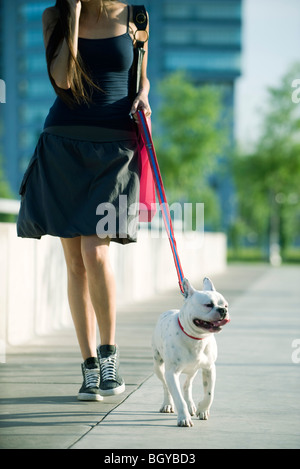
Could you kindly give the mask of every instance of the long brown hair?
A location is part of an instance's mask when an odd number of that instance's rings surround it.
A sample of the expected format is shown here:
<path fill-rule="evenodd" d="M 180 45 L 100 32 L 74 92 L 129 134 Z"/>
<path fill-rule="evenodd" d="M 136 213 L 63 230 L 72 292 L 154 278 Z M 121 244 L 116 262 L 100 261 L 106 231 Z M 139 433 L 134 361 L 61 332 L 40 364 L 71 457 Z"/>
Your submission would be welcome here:
<path fill-rule="evenodd" d="M 79 50 L 77 53 L 77 57 L 74 55 L 71 38 L 71 29 L 72 23 L 70 6 L 67 0 L 56 0 L 55 8 L 58 10 L 58 18 L 50 37 L 46 50 L 46 57 L 48 74 L 53 87 L 57 95 L 71 108 L 76 104 L 86 103 L 87 104 L 91 102 L 91 93 L 94 88 L 101 90 L 92 80 L 86 71 Z M 57 49 L 65 38 L 70 51 L 67 72 L 70 83 L 70 87 L 71 93 L 57 86 L 50 72 L 51 63 L 55 57 Z M 100 5 L 99 16 L 104 8 L 103 2 L 100 2 Z"/>

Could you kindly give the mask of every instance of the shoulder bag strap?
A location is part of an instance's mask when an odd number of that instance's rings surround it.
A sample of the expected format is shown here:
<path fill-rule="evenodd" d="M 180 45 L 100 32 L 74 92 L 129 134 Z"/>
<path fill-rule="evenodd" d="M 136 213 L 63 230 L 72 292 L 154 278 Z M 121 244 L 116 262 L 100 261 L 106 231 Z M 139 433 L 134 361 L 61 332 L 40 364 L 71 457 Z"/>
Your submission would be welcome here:
<path fill-rule="evenodd" d="M 146 9 L 143 5 L 137 6 L 133 5 L 131 8 L 132 15 L 132 19 L 137 29 L 134 34 L 134 59 L 132 67 L 131 80 L 130 93 L 129 93 L 131 100 L 134 100 L 139 90 L 143 58 L 145 53 L 144 45 L 148 40 L 148 34 L 147 30 L 148 20 Z M 144 33 L 137 34 L 142 31 Z"/>
<path fill-rule="evenodd" d="M 133 5 L 132 8 L 132 19 L 137 29 L 134 35 L 135 45 L 135 47 L 139 48 L 144 46 L 145 42 L 147 42 L 148 38 L 148 33 L 146 30 L 148 23 L 148 19 L 146 10 L 144 5 Z M 144 31 L 145 35 L 143 39 L 139 38 L 136 37 L 139 31 Z"/>

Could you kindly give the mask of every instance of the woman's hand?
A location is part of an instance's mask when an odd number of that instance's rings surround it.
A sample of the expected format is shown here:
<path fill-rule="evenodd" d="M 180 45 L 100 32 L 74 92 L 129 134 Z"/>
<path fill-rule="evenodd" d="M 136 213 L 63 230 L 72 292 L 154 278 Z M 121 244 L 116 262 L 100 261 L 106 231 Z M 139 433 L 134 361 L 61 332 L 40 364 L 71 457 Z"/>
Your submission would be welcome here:
<path fill-rule="evenodd" d="M 134 101 L 130 112 L 137 123 L 137 118 L 135 115 L 138 110 L 143 110 L 145 114 L 145 115 L 148 119 L 150 117 L 152 113 L 149 102 L 148 97 L 148 93 L 147 93 L 142 90 L 138 93 L 138 94 Z"/>

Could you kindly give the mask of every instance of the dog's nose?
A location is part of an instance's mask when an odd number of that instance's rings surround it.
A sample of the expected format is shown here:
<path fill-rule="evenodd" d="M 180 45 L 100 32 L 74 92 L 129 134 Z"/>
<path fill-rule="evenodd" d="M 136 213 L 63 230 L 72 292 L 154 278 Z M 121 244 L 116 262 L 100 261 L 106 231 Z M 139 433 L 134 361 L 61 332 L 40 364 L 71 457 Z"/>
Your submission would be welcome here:
<path fill-rule="evenodd" d="M 216 310 L 219 314 L 221 319 L 224 319 L 225 318 L 227 313 L 227 309 L 225 308 L 220 307 L 216 308 Z"/>

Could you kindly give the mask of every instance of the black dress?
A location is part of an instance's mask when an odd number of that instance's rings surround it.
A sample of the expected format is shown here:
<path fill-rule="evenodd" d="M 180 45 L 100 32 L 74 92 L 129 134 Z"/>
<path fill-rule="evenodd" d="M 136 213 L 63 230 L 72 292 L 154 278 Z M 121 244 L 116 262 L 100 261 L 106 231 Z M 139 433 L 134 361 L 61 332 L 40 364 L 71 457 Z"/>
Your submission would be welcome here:
<path fill-rule="evenodd" d="M 92 103 L 77 105 L 71 110 L 58 96 L 47 117 L 43 130 L 20 186 L 21 204 L 17 225 L 17 232 L 19 237 L 39 239 L 45 234 L 66 238 L 96 234 L 100 237 L 110 237 L 112 241 L 124 244 L 136 241 L 138 222 L 139 181 L 138 144 L 135 125 L 129 115 L 131 104 L 129 97 L 130 71 L 133 59 L 133 45 L 128 30 L 124 35 L 106 39 L 78 39 L 78 48 L 85 65 L 92 78 L 101 88 L 93 90 Z"/>

